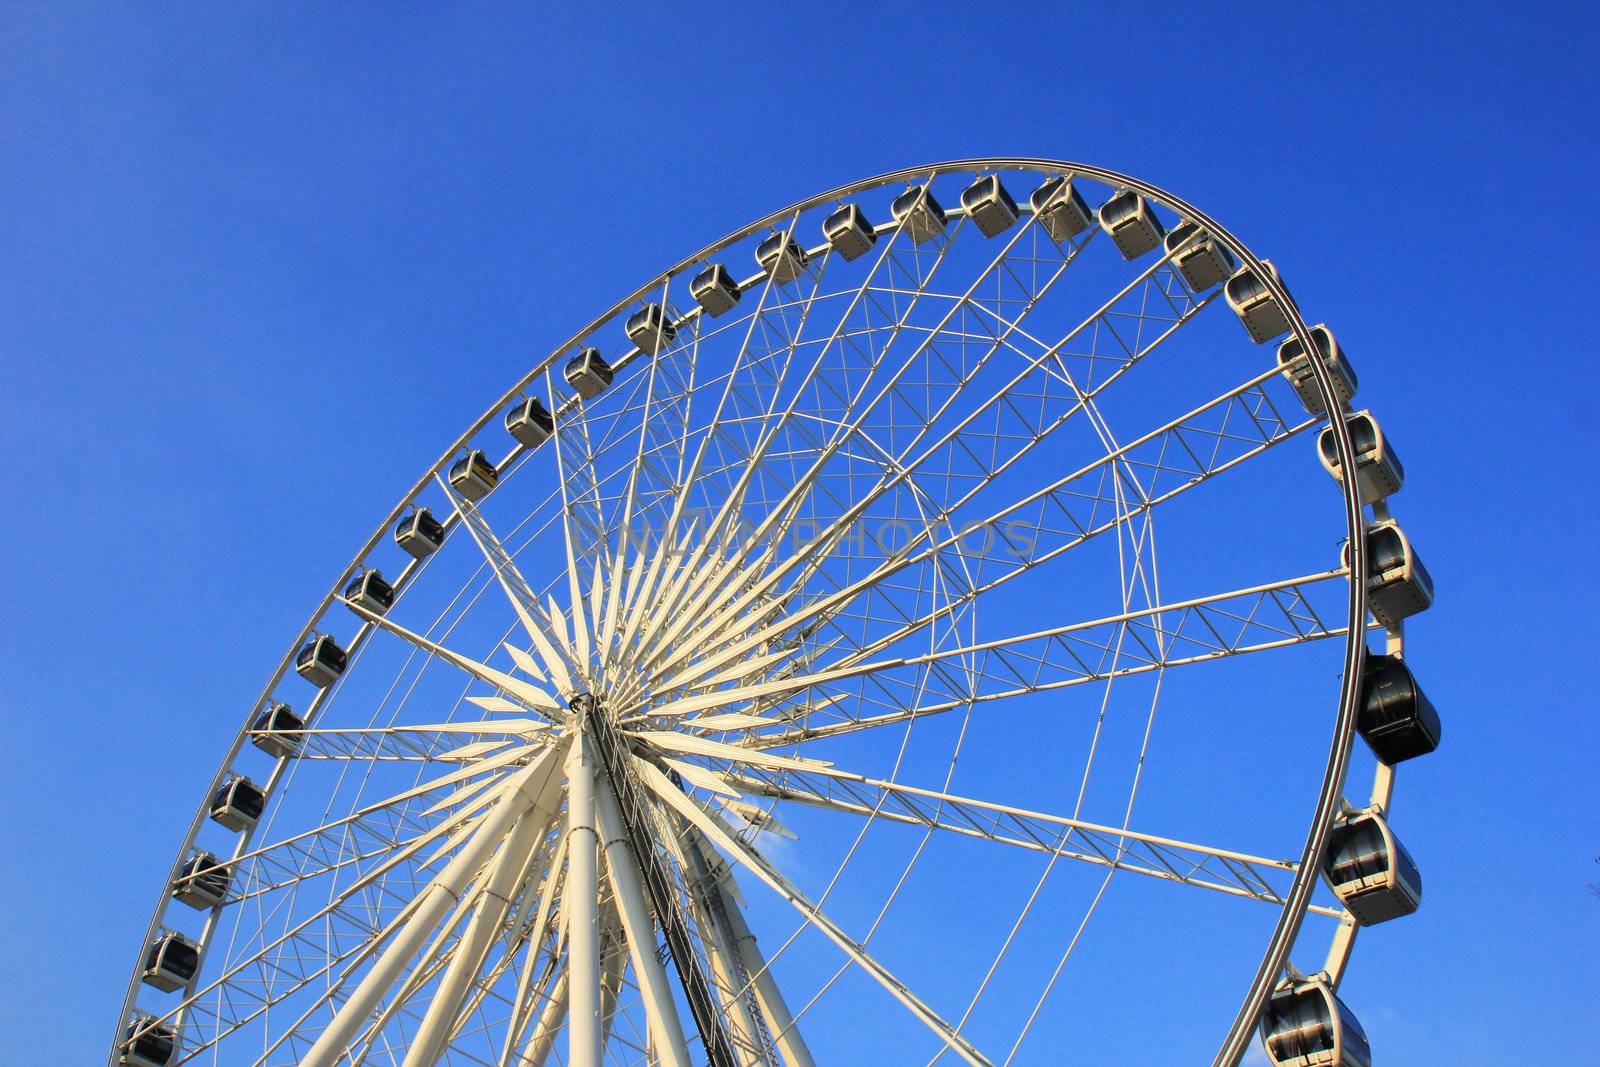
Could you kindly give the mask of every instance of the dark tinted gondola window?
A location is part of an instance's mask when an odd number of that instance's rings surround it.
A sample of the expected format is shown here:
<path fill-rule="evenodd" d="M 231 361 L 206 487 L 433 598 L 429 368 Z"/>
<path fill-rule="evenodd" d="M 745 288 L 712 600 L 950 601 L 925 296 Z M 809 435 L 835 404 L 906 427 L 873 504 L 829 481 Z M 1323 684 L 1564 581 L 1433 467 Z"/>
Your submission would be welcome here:
<path fill-rule="evenodd" d="M 1331 1050 L 1336 1042 L 1332 1020 L 1321 990 L 1305 989 L 1297 992 L 1275 996 L 1271 1002 L 1266 1029 L 1266 1044 L 1274 1059 L 1289 1060 Z"/>
<path fill-rule="evenodd" d="M 193 974 L 197 968 L 199 957 L 195 948 L 189 944 L 175 940 L 167 941 L 163 961 L 168 969 L 187 977 Z"/>
<path fill-rule="evenodd" d="M 138 1055 L 157 1063 L 166 1063 L 172 1055 L 175 1047 L 172 1031 L 164 1026 L 157 1026 L 148 1030 L 135 1039 L 134 1034 L 142 1027 L 149 1025 L 149 1020 L 140 1020 L 128 1026 L 126 1045 L 129 1049 Z"/>
<path fill-rule="evenodd" d="M 1347 420 L 1355 452 L 1362 453 L 1376 449 L 1378 445 L 1378 435 L 1375 425 L 1370 417 L 1362 416 Z"/>
<path fill-rule="evenodd" d="M 1330 846 L 1331 861 L 1328 868 L 1330 880 L 1339 885 L 1386 873 L 1391 866 L 1382 831 L 1374 821 L 1369 819 L 1352 824 L 1336 835 Z"/>
<path fill-rule="evenodd" d="M 1101 218 L 1110 229 L 1137 215 L 1139 206 L 1137 195 L 1130 192 L 1125 192 L 1114 197 L 1101 208 Z"/>
<path fill-rule="evenodd" d="M 257 790 L 245 783 L 237 783 L 232 799 L 232 805 L 234 809 L 250 817 L 259 816 L 264 807 L 264 796 Z"/>
<path fill-rule="evenodd" d="M 1405 559 L 1405 549 L 1403 541 L 1398 532 L 1390 526 L 1368 534 L 1368 548 L 1371 570 L 1376 573 L 1402 565 Z"/>
<path fill-rule="evenodd" d="M 226 869 L 218 866 L 220 862 L 214 855 L 207 853 L 199 853 L 189 859 L 180 871 L 179 878 L 191 881 L 194 886 L 212 896 L 220 898 L 225 895 L 230 883 L 230 875 Z"/>

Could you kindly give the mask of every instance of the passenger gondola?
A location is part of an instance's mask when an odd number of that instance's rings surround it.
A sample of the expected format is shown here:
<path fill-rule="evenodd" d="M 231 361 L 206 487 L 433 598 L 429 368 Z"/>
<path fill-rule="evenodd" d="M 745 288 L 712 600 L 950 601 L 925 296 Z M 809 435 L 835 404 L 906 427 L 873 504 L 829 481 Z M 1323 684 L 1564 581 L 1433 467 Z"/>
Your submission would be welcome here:
<path fill-rule="evenodd" d="M 1310 359 L 1305 357 L 1304 348 L 1298 337 L 1291 335 L 1281 342 L 1277 351 L 1277 360 L 1282 377 L 1294 388 L 1306 410 L 1312 414 L 1320 414 L 1325 410 Z M 1354 370 L 1328 327 L 1320 323 L 1309 331 L 1318 357 L 1329 371 L 1335 393 L 1342 403 L 1349 403 L 1356 392 L 1357 380 Z"/>
<path fill-rule="evenodd" d="M 1404 619 L 1427 609 L 1433 603 L 1434 589 L 1431 577 L 1416 555 L 1398 524 L 1390 520 L 1368 525 L 1366 536 L 1368 577 L 1367 592 L 1368 610 L 1380 624 L 1391 628 Z M 1343 554 L 1345 565 L 1349 567 L 1349 549 L 1347 544 Z"/>
<path fill-rule="evenodd" d="M 224 902 L 232 880 L 229 871 L 216 856 L 208 852 L 196 850 L 181 865 L 170 893 L 176 900 L 199 910 L 208 910 Z"/>
<path fill-rule="evenodd" d="M 1019 216 L 1017 204 L 1002 183 L 998 175 L 986 175 L 978 178 L 961 193 L 961 204 L 986 238 L 991 238 L 1005 231 L 1015 224 Z"/>
<path fill-rule="evenodd" d="M 164 932 L 148 947 L 141 981 L 165 992 L 171 992 L 185 987 L 198 971 L 200 960 L 199 944 L 178 932 Z"/>
<path fill-rule="evenodd" d="M 1100 208 L 1098 214 L 1100 225 L 1111 238 L 1125 259 L 1133 260 L 1158 247 L 1165 235 L 1165 228 L 1146 199 L 1136 192 L 1125 190 L 1106 201 Z"/>
<path fill-rule="evenodd" d="M 504 427 L 512 437 L 527 448 L 536 448 L 547 440 L 553 433 L 554 419 L 542 401 L 536 397 L 527 397 L 514 404 L 508 409 L 504 418 Z"/>
<path fill-rule="evenodd" d="M 1263 280 L 1250 266 L 1244 266 L 1227 280 L 1225 291 L 1225 297 L 1253 340 L 1259 344 L 1273 339 L 1290 330 L 1290 323 L 1287 311 L 1272 294 Z M 1261 262 L 1274 279 L 1278 279 L 1277 271 L 1268 260 Z"/>
<path fill-rule="evenodd" d="M 331 636 L 316 633 L 302 648 L 296 658 L 296 671 L 306 680 L 319 688 L 328 688 L 342 675 L 348 660 L 347 654 Z"/>
<path fill-rule="evenodd" d="M 1360 925 L 1372 925 L 1415 912 L 1419 906 L 1422 892 L 1421 876 L 1414 862 L 1395 837 L 1383 816 L 1375 811 L 1366 811 L 1341 818 L 1331 829 L 1321 870 L 1330 888 Z"/>
<path fill-rule="evenodd" d="M 1273 1067 L 1370 1067 L 1371 1057 L 1368 1038 L 1354 1015 L 1323 979 L 1314 979 L 1287 981 L 1274 992 L 1262 1016 L 1260 1030 L 1266 1054 Z"/>
<path fill-rule="evenodd" d="M 732 309 L 740 300 L 741 292 L 736 282 L 723 264 L 716 263 L 708 265 L 694 276 L 690 283 L 691 294 L 699 306 L 712 316 L 717 317 Z"/>
<path fill-rule="evenodd" d="M 1164 249 L 1174 267 L 1192 291 L 1200 293 L 1210 290 L 1227 279 L 1235 270 L 1233 256 L 1210 234 L 1193 222 L 1183 221 L 1165 236 Z"/>
<path fill-rule="evenodd" d="M 901 225 L 914 243 L 921 244 L 944 234 L 948 217 L 927 186 L 923 185 L 908 189 L 895 198 L 891 206 L 891 212 L 896 222 Z"/>
<path fill-rule="evenodd" d="M 496 487 L 498 480 L 498 471 L 481 450 L 471 450 L 451 467 L 448 477 L 451 486 L 466 500 L 475 502 L 485 497 Z"/>
<path fill-rule="evenodd" d="M 119 1067 L 169 1067 L 177 1052 L 177 1037 L 175 1029 L 168 1024 L 157 1022 L 155 1017 L 145 1013 L 138 1013 L 131 1018 L 125 1033 L 118 1060 Z"/>
<path fill-rule="evenodd" d="M 672 343 L 676 336 L 676 327 L 667 317 L 662 305 L 653 303 L 645 305 L 626 320 L 625 331 L 631 341 L 643 353 L 654 355 Z M 606 385 L 610 383 L 609 370 L 607 366 Z"/>
<path fill-rule="evenodd" d="M 1366 410 L 1344 417 L 1356 458 L 1356 478 L 1361 499 L 1369 504 L 1390 496 L 1403 486 L 1404 470 L 1399 458 L 1386 438 L 1375 418 Z M 1342 479 L 1342 467 L 1339 461 L 1335 431 L 1332 426 L 1322 429 L 1318 441 L 1318 455 L 1323 466 L 1336 481 Z"/>
<path fill-rule="evenodd" d="M 265 796 L 261 789 L 245 777 L 236 775 L 227 780 L 213 796 L 210 811 L 211 818 L 228 829 L 235 831 L 244 831 L 254 826 L 264 810 Z"/>
<path fill-rule="evenodd" d="M 1069 178 L 1057 176 L 1049 179 L 1039 186 L 1030 197 L 1030 206 L 1036 218 L 1053 240 L 1059 243 L 1067 241 L 1088 229 L 1093 224 L 1093 215 L 1085 199 Z"/>
<path fill-rule="evenodd" d="M 824 236 L 835 251 L 847 261 L 853 261 L 866 253 L 875 245 L 876 232 L 858 205 L 851 203 L 842 206 L 827 216 L 823 223 Z"/>
<path fill-rule="evenodd" d="M 346 586 L 343 594 L 345 599 L 361 606 L 370 612 L 380 615 L 384 614 L 392 607 L 395 600 L 395 590 L 382 576 L 378 570 L 366 570 L 353 578 Z"/>
<path fill-rule="evenodd" d="M 257 716 L 252 725 L 250 740 L 260 750 L 276 760 L 291 756 L 298 750 L 301 740 L 298 732 L 304 729 L 304 720 L 285 703 L 273 701 Z"/>
<path fill-rule="evenodd" d="M 597 348 L 585 347 L 568 360 L 563 372 L 565 380 L 583 399 L 591 399 L 603 392 L 611 384 L 614 375 L 611 366 L 601 355 Z M 634 321 L 630 318 L 629 325 Z"/>
<path fill-rule="evenodd" d="M 1368 654 L 1363 675 L 1361 703 L 1357 729 L 1378 760 L 1390 766 L 1432 752 L 1437 748 L 1441 734 L 1441 724 L 1437 711 L 1419 687 L 1413 674 L 1405 662 L 1394 656 Z"/>
<path fill-rule="evenodd" d="M 757 248 L 756 259 L 760 267 L 778 284 L 786 284 L 794 280 L 802 274 L 807 264 L 807 252 L 787 233 L 773 233 L 763 240 Z"/>
<path fill-rule="evenodd" d="M 420 560 L 426 558 L 442 546 L 445 533 L 443 525 L 433 517 L 427 508 L 419 508 L 400 520 L 393 532 L 396 543 L 413 558 Z"/>

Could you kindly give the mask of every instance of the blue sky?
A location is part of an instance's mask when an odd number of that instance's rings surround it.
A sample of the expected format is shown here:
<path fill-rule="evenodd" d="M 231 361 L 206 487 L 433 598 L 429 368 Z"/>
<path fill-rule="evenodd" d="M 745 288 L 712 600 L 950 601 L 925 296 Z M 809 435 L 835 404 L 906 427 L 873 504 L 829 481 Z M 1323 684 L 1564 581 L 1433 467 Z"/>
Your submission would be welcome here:
<path fill-rule="evenodd" d="M 761 18 L 722 4 L 584 12 L 567 7 L 0 4 L 0 460 L 10 532 L 0 563 L 9 634 L 0 647 L 0 717 L 7 742 L 0 782 L 0 1021 L 37 1044 L 29 1063 L 91 1062 L 102 1053 L 138 935 L 179 835 L 248 701 L 317 596 L 417 472 L 545 349 L 647 276 L 746 221 L 822 188 L 906 164 L 989 154 L 1083 159 L 1140 175 L 1194 200 L 1291 274 L 1296 295 L 1356 350 L 1382 348 L 1389 361 L 1356 363 L 1408 465 L 1403 514 L 1440 587 L 1437 607 L 1412 627 L 1413 658 L 1446 723 L 1443 749 L 1406 772 L 1397 809 L 1428 883 L 1422 911 L 1361 938 L 1349 989 L 1382 1009 L 1363 1016 L 1385 1063 L 1595 1062 L 1591 1035 L 1577 1024 L 1600 998 L 1600 902 L 1584 885 L 1600 881 L 1591 625 L 1595 595 L 1594 356 L 1584 315 L 1593 307 L 1599 234 L 1593 200 L 1596 17 L 1577 5 L 1460 5 L 1446 19 L 1388 8 L 1149 7 L 811 6 Z"/>

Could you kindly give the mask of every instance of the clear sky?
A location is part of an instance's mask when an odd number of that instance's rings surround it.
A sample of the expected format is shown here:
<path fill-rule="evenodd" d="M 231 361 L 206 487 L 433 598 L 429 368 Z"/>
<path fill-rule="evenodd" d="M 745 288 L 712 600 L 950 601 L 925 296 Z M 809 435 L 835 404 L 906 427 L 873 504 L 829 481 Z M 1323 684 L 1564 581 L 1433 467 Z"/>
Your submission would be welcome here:
<path fill-rule="evenodd" d="M 133 953 L 172 851 L 240 717 L 317 597 L 420 469 L 544 350 L 657 270 L 746 221 L 820 189 L 901 165 L 979 155 L 1041 155 L 1103 164 L 1145 177 L 1200 204 L 1290 273 L 1299 303 L 1337 325 L 1407 462 L 1404 517 L 1440 588 L 1436 608 L 1412 626 L 1413 657 L 1446 726 L 1441 752 L 1406 769 L 1397 809 L 1428 884 L 1422 911 L 1360 938 L 1351 979 L 1384 1063 L 1598 1063 L 1591 1020 L 1600 995 L 1600 844 L 1592 625 L 1596 594 L 1595 341 L 1585 325 L 1597 287 L 1595 9 L 1574 4 L 1452 5 L 1446 19 L 1387 6 L 1047 5 L 802 5 L 758 21 L 742 6 L 706 4 L 580 12 L 577 5 L 0 4 L 0 471 L 7 509 L 0 578 L 7 637 L 0 644 L 0 1016 L 16 1063 L 92 1063 L 102 1056 Z"/>

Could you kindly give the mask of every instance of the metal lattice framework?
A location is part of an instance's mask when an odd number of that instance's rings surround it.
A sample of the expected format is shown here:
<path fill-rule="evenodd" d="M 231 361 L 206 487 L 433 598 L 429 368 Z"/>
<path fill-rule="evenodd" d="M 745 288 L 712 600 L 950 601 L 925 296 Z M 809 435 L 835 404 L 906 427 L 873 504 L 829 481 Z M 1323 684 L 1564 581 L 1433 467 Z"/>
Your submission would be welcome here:
<path fill-rule="evenodd" d="M 631 293 L 562 344 L 484 412 L 405 495 L 321 601 L 245 719 L 179 849 L 128 985 L 111 1064 L 645 1064 L 796 1067 L 894 1048 L 893 1061 L 1054 1062 L 1071 1046 L 1098 1060 L 1094 1026 L 1118 1024 L 1068 966 L 1102 928 L 1125 940 L 1170 921 L 1165 961 L 1196 940 L 1195 996 L 1229 988 L 1226 1016 L 1174 1041 L 1219 1042 L 1215 1063 L 1236 1064 L 1276 989 L 1339 986 L 1359 922 L 1346 894 L 1320 885 L 1352 770 L 1369 630 L 1402 656 L 1401 613 L 1367 601 L 1388 564 L 1369 561 L 1368 526 L 1391 518 L 1369 486 L 1337 359 L 1274 362 L 1252 339 L 1321 344 L 1273 270 L 1202 212 L 1156 187 L 1101 168 L 1041 159 L 990 159 L 908 169 L 825 192 L 732 233 Z M 1368 814 L 1387 810 L 1394 769 L 1376 762 Z M 1316 976 L 1289 962 L 1314 937 L 1332 945 Z"/>

